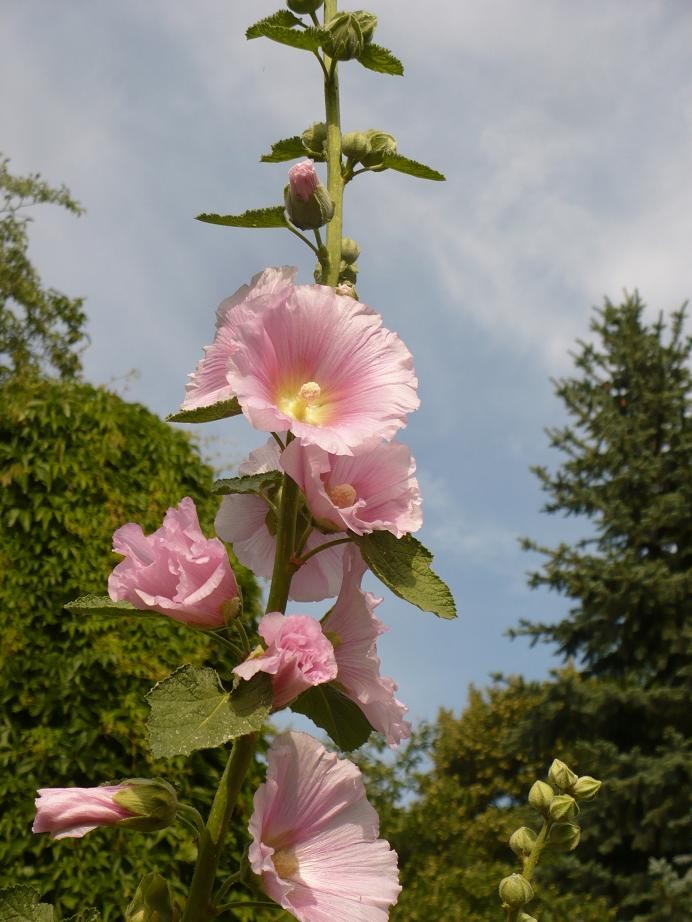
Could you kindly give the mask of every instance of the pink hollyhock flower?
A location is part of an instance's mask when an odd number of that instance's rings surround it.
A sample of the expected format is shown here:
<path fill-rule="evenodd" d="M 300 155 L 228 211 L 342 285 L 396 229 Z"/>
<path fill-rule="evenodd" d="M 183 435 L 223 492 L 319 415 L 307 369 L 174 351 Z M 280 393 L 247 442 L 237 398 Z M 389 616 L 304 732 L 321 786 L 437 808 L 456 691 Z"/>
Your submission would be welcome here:
<path fill-rule="evenodd" d="M 383 443 L 353 456 L 333 455 L 314 445 L 302 445 L 295 439 L 281 455 L 280 465 L 300 487 L 306 497 L 309 508 L 314 518 L 336 531 L 350 530 L 361 535 L 377 530 L 388 530 L 398 537 L 419 529 L 422 525 L 421 494 L 414 474 L 416 465 L 407 446 L 399 442 Z"/>
<path fill-rule="evenodd" d="M 292 731 L 276 738 L 268 752 L 267 781 L 255 792 L 253 813 L 249 825 L 252 842 L 249 849 L 249 861 L 254 872 L 259 875 L 266 894 L 302 922 L 384 922 L 401 889 L 398 882 L 397 857 L 386 841 L 378 838 L 379 824 L 376 812 L 368 802 L 360 770 L 348 760 L 340 759 L 307 734 Z"/>
<path fill-rule="evenodd" d="M 152 831 L 165 828 L 173 822 L 177 809 L 177 799 L 174 789 L 166 782 L 160 779 L 129 779 L 121 784 L 100 786 L 92 788 L 45 788 L 37 791 L 39 796 L 36 800 L 36 816 L 32 829 L 34 833 L 50 832 L 54 839 L 69 837 L 81 837 L 97 827 L 119 824 L 146 831 Z"/>
<path fill-rule="evenodd" d="M 411 724 L 403 718 L 408 708 L 394 697 L 398 687 L 392 679 L 380 675 L 380 661 L 377 655 L 376 642 L 378 637 L 387 630 L 386 626 L 374 616 L 374 610 L 382 601 L 370 593 L 361 591 L 360 584 L 366 567 L 357 549 L 348 545 L 344 557 L 343 580 L 341 590 L 334 606 L 323 620 L 323 630 L 333 643 L 338 668 L 337 683 L 363 712 L 374 729 L 384 734 L 390 746 L 394 747 L 411 735 Z"/>
<path fill-rule="evenodd" d="M 246 661 L 233 669 L 234 673 L 247 681 L 260 670 L 272 676 L 273 700 L 274 711 L 283 708 L 309 687 L 333 680 L 337 674 L 337 666 L 332 645 L 323 633 L 320 623 L 306 615 L 285 615 L 275 612 L 266 614 L 261 620 L 257 630 L 267 645 L 265 650 L 249 657 Z"/>
<path fill-rule="evenodd" d="M 216 331 L 214 342 L 204 348 L 204 356 L 188 379 L 185 398 L 180 409 L 189 410 L 211 405 L 233 397 L 233 392 L 227 378 L 228 359 L 234 348 L 230 315 L 233 309 L 241 304 L 250 309 L 260 310 L 268 304 L 285 296 L 290 291 L 297 270 L 293 267 L 268 268 L 254 276 L 249 285 L 243 285 L 233 295 L 222 302 L 217 309 Z"/>
<path fill-rule="evenodd" d="M 184 497 L 177 508 L 169 508 L 161 528 L 149 536 L 145 536 L 140 525 L 129 523 L 118 529 L 113 535 L 113 550 L 126 558 L 117 565 L 109 576 L 108 587 L 110 598 L 115 601 L 126 600 L 139 609 L 155 611 L 192 626 L 204 628 L 220 627 L 225 624 L 224 604 L 239 599 L 239 590 L 224 546 L 218 538 L 207 539 L 201 531 L 195 505 L 191 498 Z"/>
<path fill-rule="evenodd" d="M 314 166 L 314 161 L 310 159 L 306 159 L 290 167 L 288 171 L 288 175 L 290 187 L 290 192 L 292 196 L 301 200 L 307 202 L 314 193 L 318 186 L 320 181 Z"/>
<path fill-rule="evenodd" d="M 269 506 L 260 496 L 237 494 L 223 497 L 215 522 L 216 533 L 225 540 L 232 543 L 234 552 L 240 562 L 251 569 L 256 575 L 269 579 L 272 575 L 276 541 L 267 524 Z M 319 601 L 328 597 L 336 596 L 341 586 L 343 546 L 337 546 L 323 551 L 311 558 L 296 572 L 291 583 L 290 598 L 299 601 Z M 271 437 L 266 444 L 250 453 L 249 457 L 239 466 L 239 473 L 246 475 L 278 470 L 280 453 L 277 444 Z M 313 530 L 306 544 L 306 552 L 333 539 L 335 535 L 325 535 Z"/>

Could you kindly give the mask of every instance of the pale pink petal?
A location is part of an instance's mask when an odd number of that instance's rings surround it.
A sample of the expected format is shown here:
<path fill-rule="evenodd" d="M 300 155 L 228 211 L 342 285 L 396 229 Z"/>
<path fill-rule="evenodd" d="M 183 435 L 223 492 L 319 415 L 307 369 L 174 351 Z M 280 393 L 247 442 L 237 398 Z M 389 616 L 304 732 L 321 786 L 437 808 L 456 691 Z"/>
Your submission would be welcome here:
<path fill-rule="evenodd" d="M 293 165 L 288 171 L 288 175 L 291 195 L 303 201 L 307 202 L 315 191 L 319 184 L 319 179 L 312 159 L 306 159 Z"/>
<path fill-rule="evenodd" d="M 88 788 L 49 788 L 39 789 L 36 801 L 36 817 L 31 830 L 35 833 L 50 832 L 54 839 L 69 837 L 80 837 L 100 826 L 111 825 L 134 815 L 114 801 L 114 795 L 124 789 L 122 785 Z"/>
<path fill-rule="evenodd" d="M 194 502 L 187 496 L 178 506 L 167 511 L 162 527 L 148 537 L 144 535 L 139 525 L 128 523 L 116 531 L 113 537 L 113 549 L 126 557 L 113 570 L 108 579 L 109 596 L 115 601 L 128 601 L 137 608 L 155 611 L 192 626 L 206 628 L 224 626 L 224 604 L 238 598 L 239 590 L 224 546 L 218 538 L 207 539 L 201 531 Z"/>
<path fill-rule="evenodd" d="M 344 559 L 344 570 L 342 586 L 337 601 L 323 621 L 323 629 L 334 642 L 338 670 L 337 681 L 346 693 L 361 709 L 374 729 L 383 733 L 391 746 L 395 747 L 411 734 L 411 724 L 403 718 L 409 709 L 394 697 L 397 687 L 391 678 L 380 676 L 380 661 L 377 655 L 376 640 L 387 629 L 374 615 L 374 609 L 382 602 L 370 593 L 361 591 L 360 583 L 366 568 L 356 548 L 348 546 Z"/>
<path fill-rule="evenodd" d="M 332 754 L 307 734 L 291 732 L 276 738 L 268 753 L 267 780 L 255 794 L 254 809 L 249 828 L 253 839 L 249 852 L 250 867 L 261 877 L 264 891 L 302 922 L 384 922 L 400 891 L 395 854 L 385 841 L 377 838 L 379 829 L 377 815 L 368 802 L 359 770 L 351 763 Z"/>

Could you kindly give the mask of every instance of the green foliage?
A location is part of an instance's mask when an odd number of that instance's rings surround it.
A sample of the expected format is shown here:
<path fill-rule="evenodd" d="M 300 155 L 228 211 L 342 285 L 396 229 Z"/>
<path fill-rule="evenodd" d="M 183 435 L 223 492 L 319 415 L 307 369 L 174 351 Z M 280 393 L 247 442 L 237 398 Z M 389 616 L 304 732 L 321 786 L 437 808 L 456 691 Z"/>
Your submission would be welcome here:
<path fill-rule="evenodd" d="M 146 696 L 151 710 L 148 722 L 152 754 L 156 758 L 168 758 L 178 755 L 188 755 L 197 750 L 217 747 L 240 736 L 260 731 L 269 716 L 272 703 L 271 681 L 267 674 L 260 673 L 248 681 L 241 681 L 231 693 L 225 690 L 216 671 L 209 667 L 202 668 L 185 665 L 156 685 Z"/>
<path fill-rule="evenodd" d="M 264 208 L 249 210 L 239 215 L 199 214 L 196 219 L 203 222 L 222 226 L 256 228 L 281 228 L 288 227 L 284 206 L 273 206 Z"/>
<path fill-rule="evenodd" d="M 353 536 L 362 554 L 363 558 L 376 576 L 396 595 L 423 610 L 431 612 L 440 617 L 450 619 L 456 617 L 455 603 L 448 587 L 429 567 L 434 556 L 416 539 L 409 534 L 397 539 L 391 532 L 379 531 L 361 537 Z"/>
<path fill-rule="evenodd" d="M 53 922 L 53 908 L 48 904 L 40 902 L 40 896 L 29 887 L 15 887 L 0 891 L 0 922 Z"/>
<path fill-rule="evenodd" d="M 383 161 L 384 167 L 416 177 L 436 181 L 445 181 L 445 176 L 438 171 L 430 167 L 405 157 L 397 153 L 386 151 L 383 156 Z"/>
<path fill-rule="evenodd" d="M 358 705 L 344 694 L 333 684 L 327 683 L 307 689 L 290 705 L 291 710 L 309 717 L 316 725 L 324 730 L 340 750 L 347 752 L 357 749 L 365 743 L 373 731 L 373 728 Z"/>
<path fill-rule="evenodd" d="M 79 216 L 83 211 L 73 199 L 65 187 L 55 188 L 50 186 L 37 174 L 21 177 L 13 176 L 8 170 L 9 160 L 0 157 L 0 382 L 15 372 L 41 369 L 65 378 L 75 377 L 81 370 L 79 348 L 86 339 L 84 328 L 86 318 L 82 308 L 82 299 L 71 299 L 52 288 L 46 289 L 28 257 L 28 227 L 31 219 L 24 209 L 41 204 L 55 204 Z"/>
<path fill-rule="evenodd" d="M 293 136 L 293 137 L 276 142 L 271 145 L 271 152 L 260 157 L 261 162 L 269 162 L 273 163 L 289 161 L 295 159 L 307 156 L 307 152 L 301 136 Z"/>
<path fill-rule="evenodd" d="M 0 886 L 29 884 L 65 918 L 86 906 L 96 906 L 107 920 L 121 918 L 143 871 L 158 870 L 180 891 L 191 875 L 194 846 L 185 826 L 154 834 L 99 829 L 80 840 L 53 841 L 30 833 L 37 787 L 90 786 L 125 776 L 161 776 L 173 783 L 182 798 L 206 812 L 226 757 L 221 749 L 194 754 L 190 759 L 154 760 L 147 747 L 145 692 L 184 662 L 200 665 L 218 649 L 206 635 L 169 619 L 119 614 L 94 616 L 62 610 L 65 603 L 85 593 L 104 593 L 108 574 L 117 559 L 110 553 L 112 531 L 127 521 L 138 521 L 148 533 L 159 527 L 166 509 L 188 494 L 196 499 L 203 529 L 209 534 L 218 501 L 208 495 L 213 476 L 186 435 L 164 424 L 143 406 L 128 403 L 102 388 L 25 376 L 6 381 L 0 391 L 0 604 L 3 617 L 0 656 Z M 229 868 L 242 851 L 253 784 L 250 780 L 232 830 L 226 860 Z M 245 612 L 256 612 L 258 588 L 246 570 L 234 564 L 244 596 Z"/>
<path fill-rule="evenodd" d="M 188 410 L 182 410 L 175 413 L 171 414 L 166 418 L 168 422 L 191 423 L 199 423 L 215 421 L 240 415 L 242 412 L 236 396 L 210 405 Z"/>
<path fill-rule="evenodd" d="M 261 495 L 266 491 L 276 491 L 280 488 L 282 480 L 281 472 L 274 470 L 257 474 L 240 476 L 232 478 L 224 478 L 215 481 L 212 488 L 213 493 L 217 495 L 242 494 L 252 494 Z"/>
<path fill-rule="evenodd" d="M 358 56 L 357 60 L 365 67 L 376 72 L 392 75 L 396 75 L 403 76 L 404 68 L 400 60 L 393 55 L 391 51 L 371 42 L 364 46 L 362 53 Z"/>

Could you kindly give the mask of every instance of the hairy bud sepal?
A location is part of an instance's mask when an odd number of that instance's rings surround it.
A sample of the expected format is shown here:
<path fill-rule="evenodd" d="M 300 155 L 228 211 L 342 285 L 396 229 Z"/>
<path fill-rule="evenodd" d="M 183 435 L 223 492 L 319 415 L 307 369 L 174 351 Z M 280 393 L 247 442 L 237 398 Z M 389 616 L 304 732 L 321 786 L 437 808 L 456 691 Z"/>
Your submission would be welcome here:
<path fill-rule="evenodd" d="M 528 801 L 531 807 L 544 816 L 548 815 L 550 804 L 555 795 L 553 790 L 550 785 L 542 781 L 536 781 L 532 786 L 529 792 Z"/>
<path fill-rule="evenodd" d="M 352 131 L 342 135 L 341 144 L 342 154 L 346 157 L 355 162 L 359 162 L 371 152 L 371 144 L 367 132 Z"/>
<path fill-rule="evenodd" d="M 142 878 L 133 898 L 125 912 L 125 922 L 176 922 L 179 917 L 179 913 L 173 904 L 169 886 L 163 877 L 155 872 L 150 872 Z"/>
<path fill-rule="evenodd" d="M 535 844 L 537 837 L 535 832 L 528 827 L 523 826 L 514 831 L 510 837 L 509 842 L 509 846 L 516 855 L 520 857 L 525 857 L 530 854 Z"/>
<path fill-rule="evenodd" d="M 121 820 L 117 824 L 141 831 L 154 831 L 167 828 L 174 822 L 178 805 L 175 791 L 169 783 L 162 779 L 145 779 L 135 778 L 122 781 L 122 788 L 112 798 L 117 804 L 134 815 Z"/>
<path fill-rule="evenodd" d="M 578 825 L 570 823 L 557 823 L 551 827 L 548 840 L 550 846 L 560 851 L 569 852 L 574 850 L 579 843 L 581 835 L 581 831 Z"/>
<path fill-rule="evenodd" d="M 386 168 L 384 161 L 386 153 L 396 153 L 397 149 L 397 143 L 395 138 L 391 134 L 375 129 L 370 129 L 366 133 L 371 148 L 370 153 L 360 159 L 363 166 L 373 171 L 380 171 Z"/>
<path fill-rule="evenodd" d="M 590 776 L 583 776 L 578 778 L 572 789 L 572 794 L 577 800 L 588 801 L 592 800 L 598 793 L 602 785 L 602 782 Z"/>
<path fill-rule="evenodd" d="M 579 808 L 575 800 L 571 795 L 564 794 L 554 796 L 549 805 L 549 815 L 550 819 L 556 822 L 563 822 L 573 818 L 579 812 Z"/>
<path fill-rule="evenodd" d="M 520 874 L 516 873 L 502 879 L 498 889 L 500 898 L 505 906 L 514 909 L 521 908 L 533 898 L 534 894 L 530 883 Z"/>
<path fill-rule="evenodd" d="M 355 13 L 349 12 L 339 12 L 328 23 L 326 29 L 327 33 L 322 46 L 324 51 L 330 58 L 340 61 L 345 61 L 357 58 L 363 53 L 365 42 L 361 26 Z"/>
<path fill-rule="evenodd" d="M 306 152 L 317 158 L 324 159 L 325 153 L 327 133 L 327 125 L 323 122 L 315 122 L 307 129 L 302 133 L 301 140 Z"/>
<path fill-rule="evenodd" d="M 571 791 L 572 786 L 577 782 L 578 777 L 566 764 L 556 758 L 551 765 L 548 774 L 549 781 L 556 787 L 562 791 Z"/>

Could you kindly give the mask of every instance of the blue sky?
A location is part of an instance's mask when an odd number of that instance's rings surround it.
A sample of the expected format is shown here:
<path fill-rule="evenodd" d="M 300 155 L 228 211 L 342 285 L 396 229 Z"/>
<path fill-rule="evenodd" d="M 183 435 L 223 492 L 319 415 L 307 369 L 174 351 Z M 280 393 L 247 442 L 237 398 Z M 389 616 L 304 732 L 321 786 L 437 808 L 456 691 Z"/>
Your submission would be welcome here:
<path fill-rule="evenodd" d="M 392 49 L 406 64 L 405 79 L 375 75 L 354 63 L 341 68 L 343 129 L 381 128 L 397 136 L 400 152 L 443 170 L 449 182 L 432 184 L 389 172 L 357 178 L 347 199 L 345 231 L 361 244 L 359 293 L 402 337 L 414 354 L 423 404 L 403 433 L 418 461 L 427 517 L 421 538 L 436 553 L 436 568 L 452 587 L 461 615 L 454 624 L 442 623 L 387 596 L 377 614 L 392 628 L 379 644 L 384 671 L 395 678 L 414 719 L 463 706 L 469 682 L 483 685 L 491 671 L 541 676 L 557 663 L 546 650 L 504 637 L 520 617 L 551 618 L 566 610 L 565 600 L 526 589 L 525 571 L 539 561 L 519 551 L 517 536 L 530 535 L 550 544 L 583 533 L 584 525 L 539 514 L 542 498 L 528 465 L 554 463 L 542 427 L 564 420 L 548 379 L 570 372 L 569 348 L 587 334 L 591 306 L 637 287 L 653 312 L 673 310 L 692 293 L 692 68 L 692 7 L 685 0 L 612 2 L 472 0 L 373 0 L 368 7 L 381 18 L 376 40 Z M 0 14 L 1 145 L 16 172 L 39 171 L 53 183 L 66 182 L 88 211 L 80 220 L 45 209 L 33 229 L 32 254 L 47 284 L 86 299 L 92 344 L 85 356 L 86 375 L 165 415 L 182 400 L 185 378 L 211 338 L 215 305 L 266 265 L 296 264 L 300 281 L 311 281 L 312 255 L 287 232 L 230 230 L 195 223 L 199 211 L 235 212 L 281 201 L 286 165 L 259 165 L 258 158 L 275 140 L 300 132 L 323 114 L 318 66 L 311 56 L 261 40 L 245 42 L 246 25 L 278 8 L 277 0 L 162 0 L 105 2 L 4 0 Z M 228 470 L 265 437 L 238 419 L 203 429 L 203 450 L 217 467 Z"/>

